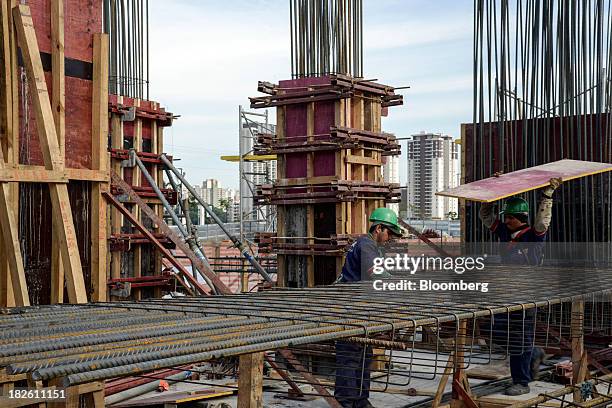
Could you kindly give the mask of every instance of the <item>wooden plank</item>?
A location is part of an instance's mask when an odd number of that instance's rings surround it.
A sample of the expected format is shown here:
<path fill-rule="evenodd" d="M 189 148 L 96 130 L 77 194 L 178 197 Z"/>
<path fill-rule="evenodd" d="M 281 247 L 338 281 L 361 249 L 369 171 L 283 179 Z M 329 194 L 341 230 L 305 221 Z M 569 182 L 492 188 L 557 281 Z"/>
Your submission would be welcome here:
<path fill-rule="evenodd" d="M 109 156 L 107 147 L 108 143 L 108 61 L 109 49 L 108 34 L 94 34 L 93 73 L 92 122 L 92 168 L 101 171 L 108 171 Z M 91 220 L 91 265 L 92 301 L 103 302 L 107 300 L 107 221 L 106 217 L 107 211 L 107 204 L 101 193 L 108 191 L 109 183 L 92 183 L 91 200 L 92 215 Z"/>
<path fill-rule="evenodd" d="M 111 147 L 116 149 L 123 148 L 124 141 L 123 130 L 123 124 L 121 120 L 121 116 L 117 114 L 112 114 L 111 119 Z M 121 233 L 123 222 L 123 216 L 117 208 L 112 207 L 110 224 L 111 234 L 117 234 Z M 121 274 L 121 252 L 115 251 L 111 253 L 111 279 L 118 279 Z M 122 168 L 119 160 L 114 159 L 111 166 L 113 171 L 122 178 Z M 122 97 L 118 96 L 118 103 L 122 103 Z"/>
<path fill-rule="evenodd" d="M 350 154 L 345 157 L 345 161 L 348 163 L 376 166 L 381 166 L 382 164 L 381 160 L 377 158 L 370 157 L 364 156 L 350 155 Z M 377 181 L 375 180 L 370 180 L 373 181 Z"/>
<path fill-rule="evenodd" d="M 140 117 L 136 117 L 134 124 L 133 145 L 133 149 L 137 152 L 142 152 L 142 120 Z M 142 246 L 136 246 L 133 251 L 133 276 L 138 278 L 142 276 Z M 141 186 L 142 171 L 137 166 L 132 168 L 132 186 Z M 139 206 L 134 206 L 133 211 L 135 216 L 140 222 L 142 221 L 140 213 L 141 211 Z M 142 293 L 141 289 L 133 292 L 134 300 L 140 300 Z M 140 101 L 136 98 L 133 103 L 136 107 L 140 106 Z"/>
<path fill-rule="evenodd" d="M 103 182 L 109 182 L 110 178 L 110 174 L 108 170 L 104 171 L 85 169 L 64 169 L 63 171 L 47 170 L 44 166 L 24 165 L 19 165 L 15 166 L 7 166 L 0 171 L 0 181 L 9 182 L 32 183 L 67 183 L 71 180 Z"/>
<path fill-rule="evenodd" d="M 584 300 L 573 300 L 571 307 L 570 338 L 571 338 L 572 364 L 573 368 L 572 373 L 572 384 L 579 384 L 585 381 L 587 373 L 586 353 L 584 345 L 584 319 L 585 307 Z M 578 388 L 573 391 L 573 402 L 583 402 L 580 389 Z"/>
<path fill-rule="evenodd" d="M 314 205 L 310 204 L 306 206 L 306 236 L 308 237 L 307 242 L 308 245 L 313 245 L 314 241 L 311 237 L 315 237 L 314 226 L 315 220 Z M 310 142 L 314 141 L 315 117 L 315 103 L 313 102 L 307 104 L 306 114 L 307 112 L 307 140 Z M 306 257 L 306 279 L 307 287 L 315 287 L 314 256 L 310 255 Z M 306 152 L 307 170 L 307 178 L 310 179 L 314 177 L 315 155 L 315 151 Z M 309 187 L 307 192 L 312 193 L 313 192 L 313 188 Z"/>
<path fill-rule="evenodd" d="M 12 10 L 19 43 L 31 91 L 32 101 L 36 116 L 37 129 L 45 166 L 49 170 L 63 171 L 64 167 L 59 148 L 49 96 L 29 6 L 20 5 Z M 61 247 L 61 256 L 68 284 L 69 299 L 71 303 L 86 303 L 87 299 L 81 263 L 68 193 L 67 186 L 63 184 L 50 184 L 50 193 L 53 210 L 53 226 L 58 232 L 57 238 Z"/>
<path fill-rule="evenodd" d="M 0 171 L 0 182 L 8 182 L 39 183 L 68 183 L 69 179 L 68 179 L 65 171 L 50 171 L 41 166 L 37 166 L 37 168 L 5 168 Z"/>
<path fill-rule="evenodd" d="M 289 187 L 298 185 L 302 185 L 323 184 L 330 183 L 338 180 L 338 177 L 334 175 L 335 176 L 318 176 L 310 177 L 288 178 L 280 179 L 280 175 L 277 181 L 277 186 Z"/>
<path fill-rule="evenodd" d="M 19 4 L 19 0 L 10 0 L 10 7 L 7 11 L 9 24 L 10 60 L 12 106 L 11 111 L 12 115 L 12 119 L 11 123 L 6 123 L 9 125 L 7 157 L 7 163 L 14 165 L 19 162 L 19 133 L 20 129 L 19 116 L 19 97 L 18 99 L 19 74 L 17 48 L 17 38 L 14 26 L 14 18 L 11 9 Z M 16 223 L 18 223 L 19 211 L 19 187 L 18 183 L 11 183 L 9 200 L 12 207 Z M 15 306 L 16 303 L 13 291 L 8 291 L 7 302 L 7 306 Z M 7 273 L 7 287 L 12 288 L 11 277 L 12 273 Z"/>
<path fill-rule="evenodd" d="M 151 123 L 151 152 L 154 153 L 159 154 L 163 153 L 163 127 L 158 127 L 157 123 L 154 119 Z M 164 166 L 153 165 L 151 172 L 151 174 L 157 184 L 158 187 L 163 188 L 163 172 L 162 167 Z M 162 262 L 161 253 L 154 248 L 153 258 L 154 256 L 154 269 L 153 274 L 160 274 L 162 269 Z M 157 204 L 154 208 L 156 213 L 160 218 L 163 217 L 163 206 Z M 162 297 L 161 288 L 155 286 L 154 291 L 154 297 L 157 298 Z M 159 108 L 158 104 L 154 103 L 153 108 Z M 158 232 L 158 228 L 154 228 L 154 232 Z"/>
<path fill-rule="evenodd" d="M 7 162 L 11 162 L 11 154 L 9 151 L 11 148 L 13 116 L 12 111 L 13 104 L 12 99 L 12 80 L 11 49 L 10 38 L 12 31 L 10 22 L 9 3 L 4 0 L 0 2 L 0 65 L 3 68 L 0 75 L 0 160 Z M 10 307 L 15 305 L 12 295 L 12 284 L 10 281 L 10 277 L 8 261 L 4 252 L 4 244 L 0 242 L 0 306 Z M 6 198 L 10 203 L 10 196 Z"/>
<path fill-rule="evenodd" d="M 20 306 L 30 306 L 25 275 L 18 236 L 18 228 L 17 224 L 10 201 L 10 186 L 6 183 L 0 183 L 0 223 L 2 236 L 2 240 L 4 245 L 4 254 L 7 258 L 8 262 L 8 268 L 11 279 L 12 291 L 15 305 Z M 0 160 L 0 167 L 3 167 L 3 160 Z"/>
<path fill-rule="evenodd" d="M 452 373 L 454 365 L 454 353 L 450 353 L 447 364 L 438 384 L 437 390 L 435 394 L 434 398 L 432 402 L 432 408 L 438 408 L 444 395 L 446 386 L 449 378 Z"/>
<path fill-rule="evenodd" d="M 102 171 L 108 171 L 108 162 L 109 156 L 107 146 L 108 148 L 108 71 L 109 39 L 107 34 L 95 33 L 93 41 L 94 45 L 93 58 L 93 84 L 92 107 L 92 169 Z"/>
<path fill-rule="evenodd" d="M 491 202 L 515 195 L 547 186 L 551 178 L 560 178 L 565 181 L 610 171 L 612 171 L 612 164 L 575 160 L 564 159 L 555 162 L 524 169 L 494 177 L 487 178 L 437 193 L 437 195 L 460 198 L 467 200 L 482 202 Z"/>
<path fill-rule="evenodd" d="M 263 408 L 263 362 L 264 352 L 258 353 L 247 354 L 239 356 L 239 368 L 238 389 L 237 408 Z"/>
<path fill-rule="evenodd" d="M 285 139 L 286 113 L 286 106 L 276 107 L 276 125 L 277 139 L 280 141 Z M 287 271 L 287 259 L 285 255 L 278 254 L 277 257 L 277 278 L 276 285 L 280 287 L 286 287 Z M 277 206 L 277 236 L 286 236 L 286 211 L 285 206 Z M 285 155 L 280 155 L 277 162 L 277 183 L 286 177 L 286 160 Z"/>
<path fill-rule="evenodd" d="M 29 300 L 18 236 L 18 223 L 14 210 L 17 197 L 16 195 L 17 189 L 11 187 L 8 183 L 0 182 L 0 232 L 2 236 L 0 244 L 2 248 L 0 263 L 0 275 L 2 292 L 0 296 L 4 306 L 29 306 Z M 11 70 L 10 36 L 12 32 L 9 26 L 8 2 L 3 1 L 1 6 L 2 32 L 2 61 L 3 65 L 1 106 L 0 123 L 2 144 L 0 148 L 0 172 L 5 169 L 5 160 L 9 161 L 13 158 L 12 154 L 14 137 L 13 132 L 13 107 L 12 94 L 13 88 Z"/>

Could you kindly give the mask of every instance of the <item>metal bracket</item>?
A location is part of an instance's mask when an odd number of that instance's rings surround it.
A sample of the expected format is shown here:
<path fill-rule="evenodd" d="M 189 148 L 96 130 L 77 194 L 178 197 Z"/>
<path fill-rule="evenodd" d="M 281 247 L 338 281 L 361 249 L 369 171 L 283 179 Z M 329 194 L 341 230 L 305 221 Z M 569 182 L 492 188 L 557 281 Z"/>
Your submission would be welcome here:
<path fill-rule="evenodd" d="M 131 283 L 129 282 L 123 282 L 115 284 L 115 287 L 110 288 L 110 295 L 122 298 L 126 298 L 130 296 L 131 292 Z"/>
<path fill-rule="evenodd" d="M 123 113 L 122 117 L 121 115 L 121 120 L 125 122 L 131 122 L 135 120 L 136 116 L 136 107 L 132 106 L 128 107 L 127 106 L 127 111 Z"/>
<path fill-rule="evenodd" d="M 121 167 L 126 168 L 133 168 L 137 165 L 136 160 L 136 153 L 134 149 L 130 149 L 128 159 L 121 162 Z"/>

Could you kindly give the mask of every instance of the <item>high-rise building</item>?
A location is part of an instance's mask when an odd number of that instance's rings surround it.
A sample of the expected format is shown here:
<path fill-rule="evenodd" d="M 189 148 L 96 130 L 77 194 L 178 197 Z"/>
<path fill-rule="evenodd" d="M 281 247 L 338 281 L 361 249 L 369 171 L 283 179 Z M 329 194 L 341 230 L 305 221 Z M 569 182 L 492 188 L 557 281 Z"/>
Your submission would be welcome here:
<path fill-rule="evenodd" d="M 435 193 L 458 185 L 459 175 L 459 146 L 453 141 L 452 136 L 422 132 L 420 134 L 412 135 L 407 147 L 408 174 L 407 181 L 407 213 L 409 218 L 430 219 L 430 218 L 441 219 L 449 218 L 449 213 L 458 214 L 458 199 L 438 196 Z"/>
<path fill-rule="evenodd" d="M 220 189 L 218 184 L 218 180 L 214 179 L 207 179 L 202 183 L 202 187 L 201 191 L 202 193 L 202 197 L 207 204 L 215 207 L 219 207 L 220 194 L 219 196 Z"/>

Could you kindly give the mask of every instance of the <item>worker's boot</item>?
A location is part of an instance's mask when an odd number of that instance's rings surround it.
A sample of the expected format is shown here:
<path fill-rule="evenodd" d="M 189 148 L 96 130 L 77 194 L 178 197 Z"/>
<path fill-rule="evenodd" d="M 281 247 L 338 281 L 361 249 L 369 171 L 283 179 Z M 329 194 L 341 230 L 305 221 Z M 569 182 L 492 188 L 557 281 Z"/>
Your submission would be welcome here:
<path fill-rule="evenodd" d="M 532 350 L 531 367 L 531 374 L 532 380 L 537 380 L 539 376 L 539 367 L 545 358 L 545 354 L 542 348 L 537 347 Z"/>
<path fill-rule="evenodd" d="M 516 396 L 526 394 L 530 392 L 530 389 L 528 385 L 517 384 L 513 384 L 512 386 L 507 389 L 506 388 L 505 394 L 511 396 Z"/>
<path fill-rule="evenodd" d="M 376 408 L 368 401 L 370 400 L 367 400 L 363 401 L 359 401 L 356 405 L 355 404 L 356 408 Z"/>

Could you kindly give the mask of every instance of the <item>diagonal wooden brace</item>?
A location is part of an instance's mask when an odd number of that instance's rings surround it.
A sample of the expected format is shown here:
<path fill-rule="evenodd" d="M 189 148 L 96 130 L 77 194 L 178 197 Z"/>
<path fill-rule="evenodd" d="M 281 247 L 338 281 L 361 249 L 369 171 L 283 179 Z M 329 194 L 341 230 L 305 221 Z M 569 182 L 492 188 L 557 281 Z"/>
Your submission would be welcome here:
<path fill-rule="evenodd" d="M 20 5 L 12 9 L 19 44 L 31 92 L 40 144 L 46 170 L 63 171 L 64 166 L 63 158 L 61 154 L 49 96 L 30 10 L 27 5 Z M 87 303 L 87 296 L 77 240 L 68 193 L 67 184 L 49 184 L 52 207 L 53 229 L 57 231 L 57 238 L 67 282 L 70 303 Z"/>

